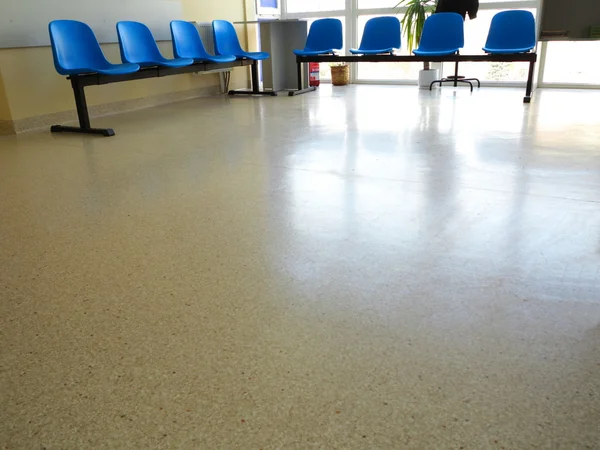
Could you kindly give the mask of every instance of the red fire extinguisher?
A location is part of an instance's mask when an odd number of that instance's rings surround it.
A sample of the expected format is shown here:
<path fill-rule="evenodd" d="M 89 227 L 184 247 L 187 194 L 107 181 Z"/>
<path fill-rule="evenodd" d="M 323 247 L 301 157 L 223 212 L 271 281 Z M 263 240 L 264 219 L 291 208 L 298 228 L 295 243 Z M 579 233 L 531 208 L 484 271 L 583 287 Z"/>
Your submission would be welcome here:
<path fill-rule="evenodd" d="M 311 62 L 309 64 L 309 86 L 313 86 L 318 87 L 320 84 L 320 76 L 319 63 Z"/>

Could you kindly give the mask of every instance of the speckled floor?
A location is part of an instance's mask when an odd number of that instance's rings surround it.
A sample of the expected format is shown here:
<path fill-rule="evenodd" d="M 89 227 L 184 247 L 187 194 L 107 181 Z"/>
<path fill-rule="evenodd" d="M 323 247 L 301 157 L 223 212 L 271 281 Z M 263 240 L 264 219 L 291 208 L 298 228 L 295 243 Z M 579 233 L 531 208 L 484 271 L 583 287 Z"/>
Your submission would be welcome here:
<path fill-rule="evenodd" d="M 600 448 L 600 140 L 599 91 L 538 91 L 532 105 L 522 105 L 522 90 L 484 89 L 471 95 L 464 89 L 428 94 L 409 87 L 353 87 L 334 89 L 327 87 L 302 97 L 201 99 L 93 121 L 96 126 L 115 126 L 116 138 L 39 133 L 0 139 L 0 341 L 0 449 L 563 449 Z"/>

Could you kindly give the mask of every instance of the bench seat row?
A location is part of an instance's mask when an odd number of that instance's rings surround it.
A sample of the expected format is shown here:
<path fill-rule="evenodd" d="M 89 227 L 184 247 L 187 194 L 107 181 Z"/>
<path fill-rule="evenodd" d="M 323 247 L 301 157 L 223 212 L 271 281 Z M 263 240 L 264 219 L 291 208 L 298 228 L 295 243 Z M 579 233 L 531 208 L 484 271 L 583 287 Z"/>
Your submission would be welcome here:
<path fill-rule="evenodd" d="M 511 10 L 498 13 L 493 17 L 486 43 L 483 49 L 487 54 L 516 54 L 530 52 L 536 44 L 535 18 L 529 10 Z M 458 13 L 440 13 L 429 16 L 425 22 L 418 48 L 412 51 L 416 56 L 440 56 L 456 54 L 464 45 L 464 20 Z M 390 54 L 401 48 L 401 24 L 397 17 L 390 16 L 370 18 L 366 23 L 359 48 L 350 50 L 350 54 L 361 55 Z M 335 53 L 343 48 L 343 34 L 341 20 L 333 18 L 315 20 L 310 28 L 305 48 L 293 52 L 298 56 L 307 57 Z"/>
<path fill-rule="evenodd" d="M 215 55 L 207 53 L 197 29 L 193 23 L 177 20 L 170 23 L 172 37 L 174 58 L 167 58 L 163 56 L 149 28 L 142 23 L 129 21 L 118 22 L 116 26 L 122 61 L 121 65 L 110 63 L 106 58 L 92 29 L 85 23 L 72 20 L 55 20 L 48 25 L 55 67 L 60 75 L 80 75 L 92 73 L 107 75 L 121 75 L 133 73 L 144 67 L 162 67 L 179 68 L 202 62 L 215 63 L 226 63 L 241 59 L 257 61 L 269 58 L 269 54 L 265 52 L 248 52 L 242 49 L 233 24 L 223 20 L 213 20 Z"/>

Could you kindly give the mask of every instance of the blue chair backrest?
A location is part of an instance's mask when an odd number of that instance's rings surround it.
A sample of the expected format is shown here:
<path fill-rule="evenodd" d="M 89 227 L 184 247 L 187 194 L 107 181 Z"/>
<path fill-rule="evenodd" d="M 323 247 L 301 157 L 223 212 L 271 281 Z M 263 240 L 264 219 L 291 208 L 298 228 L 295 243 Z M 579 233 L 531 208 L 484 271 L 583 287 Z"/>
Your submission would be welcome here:
<path fill-rule="evenodd" d="M 170 25 L 173 44 L 174 56 L 178 58 L 192 58 L 208 54 L 207 53 L 199 33 L 196 27 L 193 23 L 177 20 L 173 20 Z"/>
<path fill-rule="evenodd" d="M 335 49 L 339 50 L 343 48 L 343 38 L 342 23 L 339 19 L 331 18 L 317 19 L 312 23 L 309 32 L 306 43 L 305 50 L 320 51 L 318 50 Z"/>
<path fill-rule="evenodd" d="M 493 17 L 487 39 L 486 48 L 502 49 L 523 48 L 533 49 L 536 44 L 536 39 L 535 20 L 534 16 L 530 11 L 518 10 L 499 12 Z"/>
<path fill-rule="evenodd" d="M 238 55 L 245 52 L 241 47 L 236 31 L 232 23 L 224 20 L 213 20 L 213 27 L 215 50 L 216 55 Z"/>
<path fill-rule="evenodd" d="M 401 26 L 398 18 L 389 16 L 390 17 L 378 17 L 370 19 L 366 22 L 360 46 L 360 49 L 367 50 L 373 50 L 391 48 L 400 48 L 401 44 Z"/>
<path fill-rule="evenodd" d="M 56 20 L 49 23 L 49 31 L 54 60 L 55 67 L 58 73 L 65 75 L 80 73 L 82 68 L 103 68 L 111 65 L 106 59 L 92 29 L 86 24 L 78 21 L 70 20 Z"/>
<path fill-rule="evenodd" d="M 120 49 L 123 62 L 138 63 L 161 60 L 163 57 L 160 52 L 152 34 L 148 27 L 142 23 L 129 21 L 122 21 L 117 23 L 117 30 L 119 38 Z"/>
<path fill-rule="evenodd" d="M 436 51 L 441 51 L 454 48 L 458 49 L 464 47 L 464 20 L 462 16 L 456 13 L 438 13 L 428 17 L 425 22 L 419 46 L 419 50 Z"/>

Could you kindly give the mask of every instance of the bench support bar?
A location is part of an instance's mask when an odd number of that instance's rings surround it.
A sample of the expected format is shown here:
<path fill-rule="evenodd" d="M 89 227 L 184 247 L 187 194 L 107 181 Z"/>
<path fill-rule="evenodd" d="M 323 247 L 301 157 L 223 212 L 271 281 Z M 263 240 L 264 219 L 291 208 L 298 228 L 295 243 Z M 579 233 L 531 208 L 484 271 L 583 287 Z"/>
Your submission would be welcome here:
<path fill-rule="evenodd" d="M 428 56 L 384 54 L 374 55 L 327 55 L 305 56 L 296 56 L 296 61 L 298 65 L 298 82 L 299 90 L 290 93 L 289 96 L 302 94 L 310 91 L 312 89 L 300 89 L 302 85 L 301 75 L 302 73 L 300 66 L 305 63 L 313 62 L 322 63 L 335 63 L 344 62 L 348 63 L 367 62 L 453 62 L 457 64 L 461 62 L 529 62 L 529 70 L 526 88 L 526 94 L 524 98 L 524 103 L 530 103 L 533 89 L 533 83 L 535 67 L 537 60 L 537 53 L 520 53 L 503 55 L 497 54 L 465 55 L 460 54 L 434 57 Z M 453 79 L 447 81 L 452 81 L 455 85 L 459 82 Z"/>
<path fill-rule="evenodd" d="M 153 67 L 142 68 L 140 71 L 124 75 L 110 75 L 92 74 L 72 75 L 68 77 L 72 85 L 79 123 L 79 127 L 71 126 L 55 125 L 51 126 L 51 132 L 64 132 L 90 134 L 105 136 L 115 136 L 114 129 L 108 128 L 104 129 L 91 127 L 88 108 L 85 95 L 84 88 L 88 86 L 108 84 L 118 82 L 161 77 L 186 73 L 206 72 L 228 68 L 238 67 L 251 65 L 253 61 L 247 60 L 238 60 L 230 63 L 197 63 L 192 65 L 179 68 Z M 258 76 L 254 77 L 254 67 L 253 69 L 253 84 L 258 81 Z M 269 92 L 269 96 L 274 94 Z"/>

